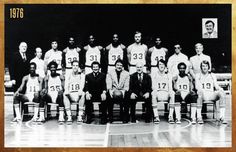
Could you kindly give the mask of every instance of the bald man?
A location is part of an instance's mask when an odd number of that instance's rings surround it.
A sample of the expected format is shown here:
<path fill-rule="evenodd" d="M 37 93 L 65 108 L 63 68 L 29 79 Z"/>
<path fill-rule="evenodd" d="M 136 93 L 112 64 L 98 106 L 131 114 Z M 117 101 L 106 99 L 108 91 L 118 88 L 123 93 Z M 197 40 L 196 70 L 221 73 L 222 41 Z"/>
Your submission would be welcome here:
<path fill-rule="evenodd" d="M 36 65 L 36 73 L 39 74 L 40 77 L 43 78 L 45 77 L 44 64 L 44 62 L 42 58 L 42 49 L 39 47 L 38 46 L 35 50 L 35 58 L 34 58 L 29 62 L 32 63 L 32 62 L 36 63 L 37 67 Z"/>
<path fill-rule="evenodd" d="M 152 111 L 151 102 L 151 93 L 152 89 L 151 88 L 152 86 L 151 77 L 147 74 L 143 72 L 144 68 L 144 64 L 142 62 L 138 62 L 136 65 L 136 72 L 131 75 L 130 78 L 130 91 L 129 89 L 130 97 L 131 116 L 131 122 L 134 123 L 136 122 L 136 118 L 135 114 L 136 108 L 136 102 L 139 101 L 144 101 L 146 106 L 145 118 L 145 122 L 150 122 L 151 118 Z"/>

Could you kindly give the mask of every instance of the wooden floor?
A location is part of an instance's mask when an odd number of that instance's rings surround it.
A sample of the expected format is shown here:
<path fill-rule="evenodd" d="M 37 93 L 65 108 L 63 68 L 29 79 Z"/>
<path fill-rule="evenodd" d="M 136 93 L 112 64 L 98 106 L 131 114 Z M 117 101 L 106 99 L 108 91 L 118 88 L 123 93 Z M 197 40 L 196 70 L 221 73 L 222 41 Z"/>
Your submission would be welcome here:
<path fill-rule="evenodd" d="M 232 139 L 231 135 L 232 131 L 231 113 L 231 98 L 228 94 L 227 99 L 227 104 L 226 117 L 228 124 L 219 126 L 213 119 L 206 119 L 204 125 L 192 125 L 188 119 L 182 119 L 182 125 L 172 124 L 168 124 L 164 117 L 161 117 L 161 124 L 145 123 L 141 120 L 134 124 L 130 123 L 126 124 L 122 124 L 121 122 L 117 121 L 111 124 L 101 125 L 99 123 L 99 119 L 97 118 L 90 124 L 82 124 L 78 125 L 74 121 L 72 125 L 58 125 L 57 120 L 53 118 L 42 125 L 37 125 L 30 121 L 25 121 L 21 124 L 11 123 L 12 117 L 12 96 L 5 96 L 5 147 L 231 147 L 232 143 Z M 213 117 L 210 114 L 209 117 Z"/>

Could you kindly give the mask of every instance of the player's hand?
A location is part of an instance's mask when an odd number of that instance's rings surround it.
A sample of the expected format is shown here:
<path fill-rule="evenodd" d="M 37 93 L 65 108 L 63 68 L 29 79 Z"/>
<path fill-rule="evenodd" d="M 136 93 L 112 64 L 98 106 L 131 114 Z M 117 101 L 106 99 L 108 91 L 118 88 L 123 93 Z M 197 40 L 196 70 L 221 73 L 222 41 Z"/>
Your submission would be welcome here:
<path fill-rule="evenodd" d="M 181 95 L 181 92 L 180 91 L 176 91 L 175 94 L 177 95 Z"/>
<path fill-rule="evenodd" d="M 86 100 L 91 100 L 92 95 L 90 93 L 86 93 L 86 94 L 85 98 L 86 96 Z"/>
<path fill-rule="evenodd" d="M 106 93 L 102 93 L 101 96 L 101 100 L 104 101 L 106 100 Z"/>
<path fill-rule="evenodd" d="M 15 96 L 19 96 L 19 91 L 16 91 L 14 95 Z"/>
<path fill-rule="evenodd" d="M 42 96 L 46 95 L 47 93 L 47 89 L 43 89 L 40 94 Z"/>
<path fill-rule="evenodd" d="M 196 93 L 195 92 L 191 90 L 190 93 L 190 95 L 196 95 Z"/>
<path fill-rule="evenodd" d="M 142 96 L 146 99 L 147 99 L 151 96 L 150 95 L 148 92 L 146 93 Z"/>
<path fill-rule="evenodd" d="M 136 99 L 137 97 L 138 96 L 134 93 L 132 93 L 130 97 L 132 99 Z"/>

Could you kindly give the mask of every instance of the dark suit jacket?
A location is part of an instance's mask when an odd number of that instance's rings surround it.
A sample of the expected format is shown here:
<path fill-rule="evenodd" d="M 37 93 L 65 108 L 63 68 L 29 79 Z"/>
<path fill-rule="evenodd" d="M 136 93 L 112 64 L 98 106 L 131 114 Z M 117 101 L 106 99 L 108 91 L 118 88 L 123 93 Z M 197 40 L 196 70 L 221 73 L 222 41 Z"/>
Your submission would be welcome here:
<path fill-rule="evenodd" d="M 87 91 L 91 94 L 92 94 L 92 98 L 100 99 L 101 97 L 102 92 L 107 90 L 106 87 L 106 75 L 103 73 L 99 73 L 95 78 L 93 73 L 89 73 L 91 74 L 87 74 L 85 78 L 85 83 L 84 92 L 88 92 Z"/>
<path fill-rule="evenodd" d="M 138 77 L 138 73 L 136 72 L 130 76 L 130 88 L 129 92 L 132 93 L 134 93 L 139 96 L 140 94 L 144 94 L 148 92 L 151 93 L 152 89 L 151 87 L 152 87 L 151 77 L 148 74 L 144 73 L 143 74 L 142 83 L 139 83 Z"/>
<path fill-rule="evenodd" d="M 16 85 L 14 87 L 14 92 L 18 89 L 21 84 L 22 80 L 22 79 L 25 75 L 29 74 L 29 66 L 30 58 L 28 54 L 26 54 L 26 56 L 27 60 L 25 61 L 24 62 L 21 55 L 18 50 L 17 52 L 15 52 L 12 56 L 9 67 L 11 80 L 16 80 Z"/>

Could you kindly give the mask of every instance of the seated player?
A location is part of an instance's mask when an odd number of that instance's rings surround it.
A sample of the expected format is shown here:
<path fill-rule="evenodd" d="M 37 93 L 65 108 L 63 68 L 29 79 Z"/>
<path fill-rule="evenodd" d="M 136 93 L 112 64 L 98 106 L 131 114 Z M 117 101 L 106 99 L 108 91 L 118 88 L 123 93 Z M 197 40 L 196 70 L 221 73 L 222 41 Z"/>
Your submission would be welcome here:
<path fill-rule="evenodd" d="M 201 69 L 201 73 L 197 74 L 196 77 L 196 87 L 198 95 L 197 106 L 197 121 L 199 124 L 203 124 L 204 123 L 202 119 L 201 113 L 202 107 L 202 103 L 203 105 L 204 101 L 215 101 L 219 100 L 219 112 L 220 116 L 218 117 L 217 115 L 217 121 L 219 121 L 219 122 L 224 124 L 228 123 L 225 121 L 225 94 L 222 88 L 217 84 L 217 80 L 215 75 L 209 71 L 210 67 L 210 63 L 208 61 L 204 60 L 203 60 L 200 65 Z"/>
<path fill-rule="evenodd" d="M 22 82 L 20 86 L 14 95 L 14 101 L 13 99 L 14 108 L 16 115 L 16 116 L 13 120 L 13 122 L 21 122 L 20 105 L 20 103 L 24 104 L 26 102 L 33 102 L 35 103 L 34 114 L 32 121 L 36 121 L 38 117 L 39 103 L 39 92 L 41 91 L 42 85 L 42 77 L 41 79 L 37 73 L 36 75 L 36 64 L 33 62 L 31 62 L 30 65 L 30 74 L 23 77 Z M 24 94 L 20 93 L 22 92 L 24 87 L 26 87 L 26 93 Z"/>
<path fill-rule="evenodd" d="M 105 124 L 107 120 L 107 103 L 106 81 L 106 74 L 100 72 L 100 66 L 99 62 L 94 61 L 91 66 L 93 72 L 89 74 L 86 75 L 85 80 L 85 84 L 84 91 L 86 94 L 85 99 L 85 111 L 87 118 L 86 124 L 87 123 L 91 123 L 93 107 L 93 102 L 100 102 L 101 104 L 102 105 L 98 107 L 101 109 L 98 109 L 102 112 L 101 117 L 101 124 Z"/>
<path fill-rule="evenodd" d="M 57 68 L 57 63 L 53 61 L 48 64 L 48 67 L 50 71 L 50 75 L 47 75 L 44 79 L 44 88 L 41 93 L 41 98 L 39 108 L 40 113 L 39 111 L 40 116 L 38 120 L 39 124 L 40 124 L 44 121 L 45 121 L 44 115 L 44 111 L 45 103 L 54 103 L 59 105 L 59 118 L 58 120 L 59 124 L 63 124 L 64 122 L 64 106 L 63 99 L 64 81 L 64 77 L 56 72 Z"/>
<path fill-rule="evenodd" d="M 154 117 L 154 123 L 159 123 L 160 121 L 158 113 L 158 101 L 169 101 L 169 118 L 168 122 L 170 123 L 174 123 L 173 115 L 174 109 L 174 92 L 172 88 L 172 77 L 168 74 L 165 71 L 166 66 L 166 62 L 162 59 L 160 59 L 157 64 L 158 69 L 159 69 L 156 74 L 152 76 L 152 90 L 153 88 L 152 95 L 152 102 Z"/>
<path fill-rule="evenodd" d="M 177 67 L 179 71 L 179 73 L 177 76 L 173 77 L 173 89 L 175 92 L 175 107 L 176 119 L 176 123 L 179 124 L 181 123 L 181 112 L 180 114 L 181 105 L 182 101 L 185 101 L 185 103 L 190 103 L 191 105 L 191 114 L 192 124 L 196 124 L 196 109 L 197 95 L 194 91 L 194 89 L 193 80 L 191 76 L 185 73 L 187 67 L 185 63 L 184 62 L 180 62 Z"/>
<path fill-rule="evenodd" d="M 109 120 L 111 124 L 113 121 L 113 107 L 114 103 L 119 103 L 120 105 L 120 113 L 123 123 L 128 123 L 129 119 L 129 105 L 127 100 L 128 96 L 129 84 L 130 77 L 128 72 L 124 70 L 123 65 L 123 60 L 119 59 L 115 62 L 115 70 L 114 70 L 107 74 L 106 83 L 107 83 L 108 97 L 108 108 Z"/>
<path fill-rule="evenodd" d="M 82 116 L 84 112 L 84 95 L 85 95 L 83 91 L 84 87 L 85 80 L 85 76 L 81 71 L 79 67 L 79 61 L 77 60 L 75 60 L 71 62 L 72 66 L 72 70 L 71 74 L 66 77 L 65 84 L 64 103 L 66 111 L 67 117 L 67 124 L 71 124 L 72 123 L 71 108 L 71 104 L 72 102 L 79 103 L 79 108 L 77 120 L 78 123 L 83 121 L 82 118 Z"/>
<path fill-rule="evenodd" d="M 145 122 L 150 122 L 152 111 L 151 103 L 151 99 L 152 83 L 151 78 L 148 74 L 143 72 L 144 65 L 143 64 L 139 62 L 136 66 L 137 72 L 136 72 L 130 76 L 130 91 L 129 89 L 130 97 L 131 115 L 131 122 L 134 123 L 136 122 L 136 118 L 135 114 L 136 108 L 136 102 L 141 100 L 145 102 L 146 107 Z"/>

